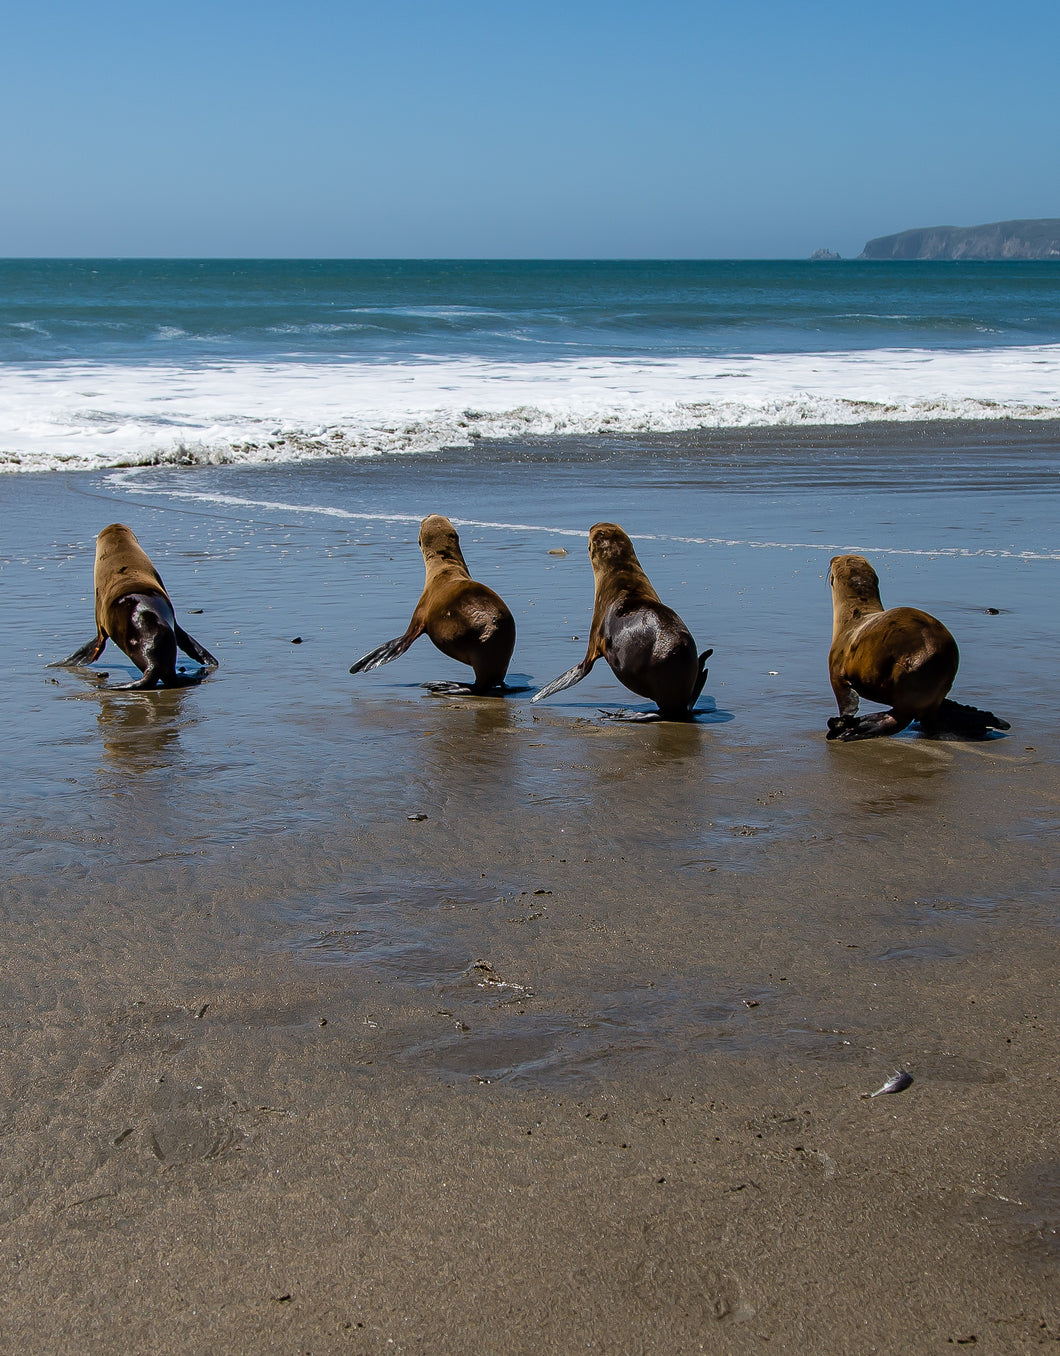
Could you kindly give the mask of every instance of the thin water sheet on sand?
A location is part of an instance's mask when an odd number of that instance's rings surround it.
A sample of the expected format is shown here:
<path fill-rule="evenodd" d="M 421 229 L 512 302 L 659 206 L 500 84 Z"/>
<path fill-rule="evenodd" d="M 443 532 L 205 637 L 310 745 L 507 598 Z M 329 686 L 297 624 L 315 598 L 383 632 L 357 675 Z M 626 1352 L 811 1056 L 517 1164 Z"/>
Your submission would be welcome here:
<path fill-rule="evenodd" d="M 1055 714 L 1055 430 L 778 434 L 653 443 L 532 444 L 397 463 L 34 478 L 8 482 L 2 587 L 12 728 L 3 787 L 4 1265 L 0 1333 L 17 1350 L 509 1351 L 846 1350 L 1029 1350 L 1056 1340 L 1055 953 L 1058 723 Z M 847 747 L 827 744 L 828 555 L 861 547 L 873 557 L 887 602 L 917 603 L 945 619 L 963 647 L 956 694 L 1011 719 L 1012 734 L 979 745 L 904 736 Z M 640 707 L 603 670 L 540 707 L 528 693 L 582 656 L 593 598 L 583 531 L 601 517 L 626 525 L 657 588 L 715 655 L 696 724 L 614 725 L 599 707 Z M 460 672 L 423 640 L 393 666 L 352 678 L 350 662 L 405 627 L 422 580 L 415 526 L 429 510 L 460 518 L 468 564 L 511 603 L 520 631 L 514 664 L 530 691 L 505 700 L 431 697 L 418 684 Z M 202 687 L 149 694 L 106 691 L 130 666 L 109 649 L 93 676 L 42 668 L 90 636 L 92 534 L 114 519 L 131 523 L 161 569 L 183 622 L 223 663 Z M 915 1076 L 906 1092 L 865 1100 L 900 1065 Z"/>

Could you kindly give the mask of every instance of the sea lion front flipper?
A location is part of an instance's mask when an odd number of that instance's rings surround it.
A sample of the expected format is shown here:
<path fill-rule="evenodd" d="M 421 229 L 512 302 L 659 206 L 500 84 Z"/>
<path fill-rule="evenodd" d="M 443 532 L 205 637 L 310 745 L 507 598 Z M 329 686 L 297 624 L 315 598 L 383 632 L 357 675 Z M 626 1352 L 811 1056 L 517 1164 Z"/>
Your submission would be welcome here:
<path fill-rule="evenodd" d="M 175 635 L 178 646 L 181 650 L 206 668 L 215 668 L 219 666 L 219 661 L 213 656 L 198 642 L 178 625 L 175 624 Z"/>
<path fill-rule="evenodd" d="M 388 641 L 360 659 L 348 670 L 352 674 L 368 671 L 387 663 L 405 653 L 419 636 L 423 634 L 424 628 L 422 624 L 414 620 L 405 634 L 398 638 Z"/>
<path fill-rule="evenodd" d="M 848 742 L 895 734 L 906 728 L 912 722 L 912 716 L 904 714 L 900 715 L 894 710 L 859 716 L 848 716 L 836 717 L 829 720 L 827 739 Z"/>
<path fill-rule="evenodd" d="M 547 697 L 571 687 L 587 676 L 593 666 L 596 657 L 587 655 L 585 659 L 540 690 L 531 698 L 531 702 L 535 703 Z"/>
<path fill-rule="evenodd" d="M 98 633 L 95 637 L 77 650 L 65 660 L 52 662 L 46 667 L 70 667 L 91 664 L 99 658 L 105 647 L 107 639 L 106 634 Z"/>

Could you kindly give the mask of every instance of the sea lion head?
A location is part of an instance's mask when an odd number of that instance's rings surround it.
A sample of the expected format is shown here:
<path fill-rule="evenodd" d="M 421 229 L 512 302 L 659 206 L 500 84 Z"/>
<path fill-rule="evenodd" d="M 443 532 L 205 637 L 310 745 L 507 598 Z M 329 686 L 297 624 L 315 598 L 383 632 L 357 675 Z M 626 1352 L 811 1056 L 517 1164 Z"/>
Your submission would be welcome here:
<path fill-rule="evenodd" d="M 434 514 L 422 519 L 419 535 L 419 544 L 425 563 L 429 566 L 455 565 L 466 570 L 466 565 L 460 547 L 458 534 L 449 519 L 440 515 Z"/>
<path fill-rule="evenodd" d="M 138 545 L 138 540 L 130 527 L 121 523 L 113 523 L 100 530 L 97 536 L 97 543 L 103 544 L 117 541 L 122 539 L 129 540 Z"/>
<path fill-rule="evenodd" d="M 880 604 L 879 578 L 867 559 L 859 555 L 850 554 L 833 557 L 830 563 L 829 583 L 835 598 L 844 602 L 872 604 Z"/>
<path fill-rule="evenodd" d="M 626 532 L 616 524 L 603 522 L 590 527 L 588 549 L 594 571 L 602 569 L 607 570 L 631 565 L 639 568 L 639 563 L 632 543 Z"/>

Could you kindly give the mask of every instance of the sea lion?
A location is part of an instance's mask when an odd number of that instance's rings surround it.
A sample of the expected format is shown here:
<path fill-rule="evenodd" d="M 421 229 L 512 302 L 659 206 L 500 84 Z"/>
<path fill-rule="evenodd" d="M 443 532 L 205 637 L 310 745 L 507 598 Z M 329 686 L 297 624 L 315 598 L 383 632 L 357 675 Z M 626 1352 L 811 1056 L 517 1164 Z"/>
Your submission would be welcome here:
<path fill-rule="evenodd" d="M 947 732 L 974 738 L 986 738 L 989 729 L 1008 730 L 1010 724 L 991 713 L 951 701 L 946 698 L 958 670 L 959 652 L 953 636 L 939 620 L 917 608 L 901 607 L 884 610 L 880 597 L 878 576 L 867 560 L 858 554 L 833 557 L 829 577 L 833 602 L 833 636 L 829 656 L 830 679 L 840 715 L 829 720 L 827 739 L 849 741 L 896 733 L 915 720 L 928 735 Z M 858 717 L 859 697 L 891 706 L 891 710 Z"/>
<path fill-rule="evenodd" d="M 515 644 L 516 632 L 514 617 L 502 599 L 491 589 L 471 578 L 461 551 L 458 534 L 447 517 L 432 514 L 422 521 L 418 540 L 425 564 L 425 585 L 406 632 L 364 656 L 349 668 L 352 674 L 371 670 L 400 656 L 424 633 L 442 653 L 474 669 L 475 683 L 436 682 L 424 685 L 434 692 L 483 695 L 495 691 L 507 691 L 504 681 Z"/>
<path fill-rule="evenodd" d="M 706 661 L 714 652 L 710 649 L 697 656 L 696 643 L 679 615 L 661 601 L 640 564 L 629 536 L 616 524 L 599 523 L 590 528 L 588 549 L 594 572 L 595 599 L 590 638 L 584 660 L 533 695 L 533 703 L 579 683 L 603 656 L 619 681 L 636 694 L 656 702 L 658 714 L 633 716 L 629 719 L 689 720 L 707 677 Z"/>
<path fill-rule="evenodd" d="M 202 673 L 187 675 L 176 673 L 176 660 L 178 647 L 205 668 L 217 667 L 218 661 L 178 625 L 162 579 L 130 528 L 115 522 L 98 533 L 94 568 L 96 636 L 68 658 L 49 667 L 66 667 L 93 663 L 100 657 L 108 639 L 112 639 L 144 674 L 140 680 L 116 686 L 126 690 L 151 689 L 159 683 L 164 687 L 184 687 L 201 681 Z"/>

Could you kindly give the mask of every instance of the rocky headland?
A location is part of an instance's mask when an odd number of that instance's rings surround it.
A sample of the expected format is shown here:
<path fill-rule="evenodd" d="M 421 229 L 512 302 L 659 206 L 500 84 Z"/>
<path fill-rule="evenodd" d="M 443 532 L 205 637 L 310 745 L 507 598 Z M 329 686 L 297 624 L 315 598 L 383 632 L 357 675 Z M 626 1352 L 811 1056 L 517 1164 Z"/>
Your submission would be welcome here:
<path fill-rule="evenodd" d="M 873 239 L 866 244 L 859 258 L 877 260 L 1060 260 L 1060 219 L 1033 219 L 1029 220 L 1013 220 L 970 227 L 942 226 L 913 229 Z"/>

